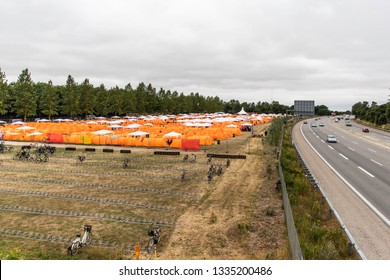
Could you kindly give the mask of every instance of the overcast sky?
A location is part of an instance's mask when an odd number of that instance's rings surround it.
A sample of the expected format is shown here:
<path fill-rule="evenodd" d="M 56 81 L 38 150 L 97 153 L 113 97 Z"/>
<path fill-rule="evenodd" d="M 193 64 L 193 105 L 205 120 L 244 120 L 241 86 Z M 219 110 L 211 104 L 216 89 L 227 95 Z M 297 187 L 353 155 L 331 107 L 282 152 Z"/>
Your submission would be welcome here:
<path fill-rule="evenodd" d="M 359 101 L 385 103 L 390 95 L 390 1 L 384 0 L 187 0 L 70 0 L 59 1 L 39 0 L 0 0 L 0 67 L 5 73 L 9 82 L 16 81 L 23 69 L 28 68 L 34 82 L 45 82 L 52 80 L 54 84 L 64 84 L 70 73 L 79 84 L 87 77 L 94 86 L 105 85 L 107 89 L 116 86 L 123 87 L 129 83 L 135 88 L 140 82 L 186 94 L 197 92 L 205 96 L 217 96 L 226 101 L 235 99 L 241 102 L 278 101 L 285 105 L 293 105 L 294 100 L 315 100 L 316 105 L 324 104 L 333 110 L 346 110 Z"/>

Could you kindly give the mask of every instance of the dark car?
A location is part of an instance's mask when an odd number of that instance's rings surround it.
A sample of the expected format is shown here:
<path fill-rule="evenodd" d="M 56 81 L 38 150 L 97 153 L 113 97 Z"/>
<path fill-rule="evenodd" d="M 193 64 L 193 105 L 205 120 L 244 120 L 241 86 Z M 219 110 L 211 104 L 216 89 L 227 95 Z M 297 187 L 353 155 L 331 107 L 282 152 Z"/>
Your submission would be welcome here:
<path fill-rule="evenodd" d="M 364 128 L 363 127 L 362 132 L 368 133 L 369 131 L 369 129 L 368 128 Z"/>

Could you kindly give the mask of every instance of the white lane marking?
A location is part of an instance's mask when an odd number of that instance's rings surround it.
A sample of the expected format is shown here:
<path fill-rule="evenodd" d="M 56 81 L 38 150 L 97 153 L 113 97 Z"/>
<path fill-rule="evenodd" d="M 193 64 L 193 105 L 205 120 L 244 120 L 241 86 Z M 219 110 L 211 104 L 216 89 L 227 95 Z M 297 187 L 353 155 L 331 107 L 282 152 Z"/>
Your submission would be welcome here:
<path fill-rule="evenodd" d="M 341 137 L 345 139 L 345 136 L 343 136 Z"/>
<path fill-rule="evenodd" d="M 327 161 L 325 159 L 313 146 L 308 140 L 304 134 L 303 133 L 302 128 L 301 126 L 300 132 L 302 136 L 305 140 L 306 142 L 311 148 L 323 161 L 346 185 L 370 208 L 377 214 L 388 227 L 390 227 L 390 220 L 381 212 L 370 202 L 350 183 Z"/>
<path fill-rule="evenodd" d="M 353 148 L 349 147 L 348 147 L 351 151 L 355 151 Z"/>
<path fill-rule="evenodd" d="M 381 163 L 376 161 L 372 159 L 370 159 L 371 161 L 381 166 L 383 166 L 383 164 L 381 164 Z"/>
<path fill-rule="evenodd" d="M 373 151 L 371 152 L 377 153 L 375 150 L 368 148 L 368 150 Z"/>
<path fill-rule="evenodd" d="M 344 155 L 340 153 L 339 154 L 340 156 L 347 160 L 349 159 Z"/>
<path fill-rule="evenodd" d="M 335 149 L 329 145 L 328 146 L 329 148 L 333 150 Z"/>
<path fill-rule="evenodd" d="M 316 136 L 317 138 L 321 138 L 317 135 Z"/>
<path fill-rule="evenodd" d="M 321 142 L 325 143 L 326 142 L 322 139 L 321 138 Z"/>
<path fill-rule="evenodd" d="M 376 177 L 361 167 L 359 166 L 357 167 L 371 177 L 373 178 Z"/>
<path fill-rule="evenodd" d="M 352 143 L 356 145 L 358 145 L 358 143 L 354 141 Z"/>

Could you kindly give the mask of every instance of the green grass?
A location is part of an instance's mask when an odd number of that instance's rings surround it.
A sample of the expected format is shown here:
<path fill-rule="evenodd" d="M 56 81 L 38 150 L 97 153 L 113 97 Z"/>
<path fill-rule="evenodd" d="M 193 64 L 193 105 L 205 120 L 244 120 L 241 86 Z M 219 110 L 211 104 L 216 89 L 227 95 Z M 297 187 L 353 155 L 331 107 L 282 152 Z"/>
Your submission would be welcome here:
<path fill-rule="evenodd" d="M 282 144 L 282 148 L 281 163 L 296 227 L 303 255 L 305 259 L 312 260 L 327 260 L 350 259 L 358 259 L 357 253 L 348 254 L 348 240 L 339 223 L 333 216 L 330 220 L 328 216 L 329 206 L 322 201 L 322 195 L 319 190 L 314 188 L 308 180 L 298 158 L 295 150 L 291 143 L 291 130 L 294 123 L 289 123 L 286 127 Z"/>

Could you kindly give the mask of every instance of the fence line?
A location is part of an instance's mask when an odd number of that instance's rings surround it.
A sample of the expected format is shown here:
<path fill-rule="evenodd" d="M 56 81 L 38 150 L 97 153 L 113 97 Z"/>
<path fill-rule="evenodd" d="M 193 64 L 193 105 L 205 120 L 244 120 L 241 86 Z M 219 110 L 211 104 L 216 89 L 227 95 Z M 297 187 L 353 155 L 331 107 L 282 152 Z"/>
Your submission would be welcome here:
<path fill-rule="evenodd" d="M 125 200 L 121 200 L 106 198 L 97 198 L 78 195 L 68 194 L 62 194 L 46 192 L 28 190 L 24 191 L 15 189 L 0 189 L 0 193 L 3 193 L 19 195 L 40 196 L 44 197 L 64 199 L 80 201 L 99 203 L 104 203 L 124 205 L 130 206 L 138 208 L 147 208 L 153 210 L 164 211 L 168 212 L 172 210 L 168 207 L 151 204 L 146 204 L 135 202 Z"/>
<path fill-rule="evenodd" d="M 107 214 L 101 213 L 90 213 L 74 211 L 57 210 L 40 208 L 35 208 L 23 206 L 15 205 L 0 205 L 0 211 L 18 212 L 34 214 L 41 215 L 55 216 L 78 217 L 85 217 L 95 219 L 102 219 L 131 224 L 153 224 L 161 226 L 170 227 L 174 227 L 178 226 L 176 223 L 172 222 L 158 220 L 154 220 L 142 218 L 128 217 L 124 217 Z"/>
<path fill-rule="evenodd" d="M 282 146 L 284 135 L 284 129 L 282 130 L 278 156 L 278 168 L 279 176 L 281 184 L 281 189 L 284 209 L 286 220 L 289 241 L 291 253 L 294 260 L 304 260 L 300 245 L 295 225 L 291 207 L 290 202 L 288 196 L 286 185 L 280 160 L 282 151 Z"/>
<path fill-rule="evenodd" d="M 355 249 L 359 256 L 362 260 L 366 260 L 365 256 L 358 245 L 356 244 L 355 240 L 350 232 L 347 228 L 340 216 L 336 210 L 333 206 L 331 202 L 328 198 L 324 190 L 323 190 L 313 174 L 312 173 L 304 161 L 299 151 L 298 147 L 293 143 L 293 145 L 299 158 L 301 164 L 313 187 L 315 187 L 319 189 L 322 195 L 329 207 L 330 208 L 329 213 L 329 218 L 333 215 L 336 217 L 342 228 L 346 234 L 349 240 L 348 247 L 348 253 L 350 254 L 353 247 Z"/>
<path fill-rule="evenodd" d="M 82 183 L 78 182 L 72 182 L 64 180 L 46 179 L 27 177 L 29 178 L 23 178 L 7 177 L 3 176 L 5 177 L 0 177 L 0 181 L 15 182 L 25 182 L 29 183 L 31 182 L 35 183 L 50 184 L 55 184 L 76 187 L 99 188 L 105 188 L 119 190 L 126 190 L 132 192 L 155 193 L 174 196 L 174 195 L 181 196 L 186 196 L 199 199 L 203 196 L 201 195 L 195 194 L 187 192 L 175 192 L 163 190 L 140 187 L 122 186 L 117 186 L 109 184 Z"/>

